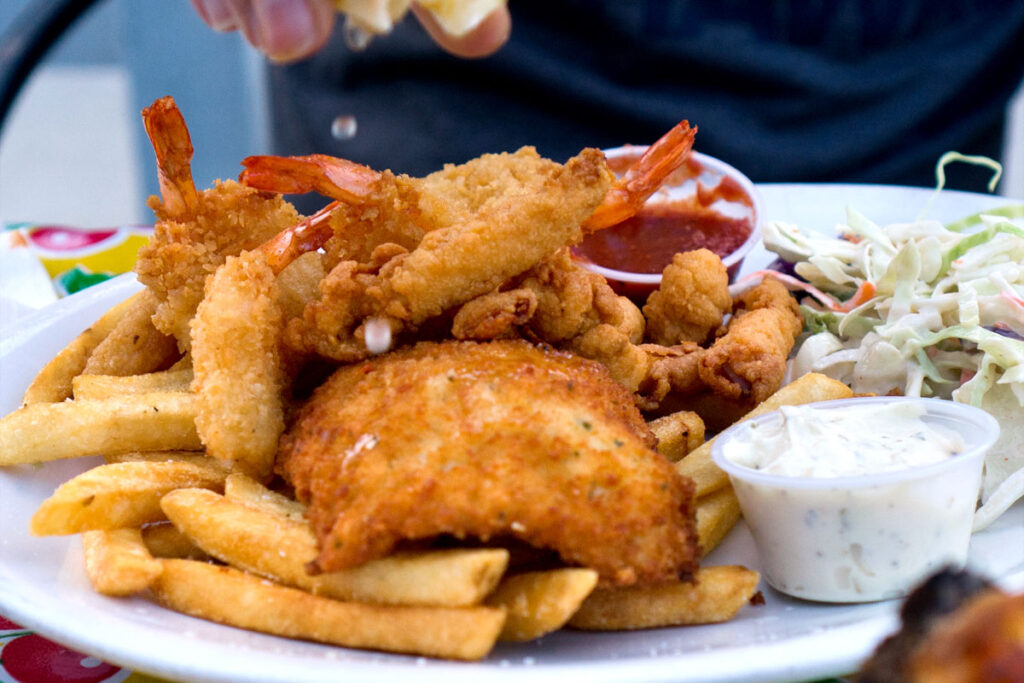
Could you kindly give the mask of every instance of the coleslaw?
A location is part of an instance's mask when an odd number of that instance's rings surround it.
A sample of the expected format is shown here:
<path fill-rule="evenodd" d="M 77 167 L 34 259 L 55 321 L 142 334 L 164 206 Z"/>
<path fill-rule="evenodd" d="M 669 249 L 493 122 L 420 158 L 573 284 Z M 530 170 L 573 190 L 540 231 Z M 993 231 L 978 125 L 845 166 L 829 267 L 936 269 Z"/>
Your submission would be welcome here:
<path fill-rule="evenodd" d="M 764 245 L 787 263 L 793 274 L 774 274 L 807 295 L 800 306 L 805 319 L 805 335 L 792 363 L 792 376 L 818 371 L 850 384 L 855 392 L 945 398 L 981 407 L 997 417 L 1004 432 L 986 459 L 980 507 L 975 518 L 975 531 L 986 527 L 1024 493 L 1024 203 L 966 217 L 948 226 L 930 219 L 881 227 L 851 208 L 834 238 L 802 231 L 792 223 L 770 222 L 764 228 Z"/>

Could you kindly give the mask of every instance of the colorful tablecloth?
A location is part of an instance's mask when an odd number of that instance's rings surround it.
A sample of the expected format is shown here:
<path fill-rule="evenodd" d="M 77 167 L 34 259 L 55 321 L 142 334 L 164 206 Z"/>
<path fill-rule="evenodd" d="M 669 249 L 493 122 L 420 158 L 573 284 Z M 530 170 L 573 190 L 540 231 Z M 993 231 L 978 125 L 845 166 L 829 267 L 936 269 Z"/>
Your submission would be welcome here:
<path fill-rule="evenodd" d="M 152 228 L 131 226 L 114 228 L 86 229 L 49 225 L 22 223 L 0 226 L 0 328 L 64 296 L 132 269 L 138 248 L 147 242 Z M 103 662 L 94 657 L 68 649 L 0 616 L 0 683 L 157 683 L 156 679 Z"/>

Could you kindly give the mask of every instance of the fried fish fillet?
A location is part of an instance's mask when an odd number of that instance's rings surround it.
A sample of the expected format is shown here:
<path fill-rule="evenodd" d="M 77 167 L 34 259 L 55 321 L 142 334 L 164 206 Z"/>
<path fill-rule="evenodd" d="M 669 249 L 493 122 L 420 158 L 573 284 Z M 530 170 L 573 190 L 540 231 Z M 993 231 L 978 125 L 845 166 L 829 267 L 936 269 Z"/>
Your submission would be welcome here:
<path fill-rule="evenodd" d="M 359 364 L 343 367 L 316 391 L 282 441 L 278 467 L 305 504 L 321 548 L 313 569 L 335 571 L 385 555 L 402 539 L 425 539 L 444 535 L 478 539 L 511 538 L 556 551 L 566 563 L 594 568 L 606 584 L 656 583 L 689 576 L 695 569 L 697 556 L 691 481 L 677 474 L 671 464 L 653 449 L 653 436 L 628 393 L 600 364 L 563 352 L 546 350 L 520 341 L 425 343 Z"/>

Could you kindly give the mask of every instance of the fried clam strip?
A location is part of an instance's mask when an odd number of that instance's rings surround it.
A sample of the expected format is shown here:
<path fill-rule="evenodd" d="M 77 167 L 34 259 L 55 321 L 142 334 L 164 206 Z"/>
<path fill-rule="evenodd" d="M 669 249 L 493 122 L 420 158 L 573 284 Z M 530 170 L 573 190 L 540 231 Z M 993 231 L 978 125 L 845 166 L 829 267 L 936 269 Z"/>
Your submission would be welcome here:
<path fill-rule="evenodd" d="M 766 277 L 762 283 L 738 297 L 734 313 L 726 331 L 701 357 L 698 369 L 701 380 L 717 394 L 730 399 L 749 401 L 752 405 L 762 402 L 782 385 L 788 356 L 803 327 L 803 320 L 797 305 L 782 283 Z"/>
<path fill-rule="evenodd" d="M 604 278 L 583 268 L 572 259 L 568 249 L 562 249 L 508 284 L 511 289 L 489 294 L 469 302 L 456 313 L 452 333 L 457 338 L 485 339 L 511 336 L 518 325 L 530 336 L 604 364 L 615 379 L 637 395 L 638 402 L 644 409 L 654 409 L 669 393 L 690 394 L 704 388 L 698 374 L 698 361 L 703 350 L 694 342 L 685 342 L 669 347 L 653 344 L 642 344 L 645 326 L 643 314 L 627 297 L 616 295 Z"/>
<path fill-rule="evenodd" d="M 317 544 L 308 523 L 270 512 L 267 507 L 257 507 L 202 489 L 181 489 L 165 495 L 160 504 L 170 520 L 208 554 L 236 567 L 313 593 L 340 599 L 387 604 L 442 606 L 465 606 L 479 603 L 497 584 L 508 563 L 508 552 L 502 549 L 460 550 L 396 554 L 344 571 L 314 575 L 308 573 L 307 566 L 317 555 Z"/>
<path fill-rule="evenodd" d="M 209 456 L 235 464 L 259 479 L 270 474 L 284 422 L 282 393 L 285 380 L 280 357 L 280 339 L 283 317 L 278 301 L 274 274 L 258 250 L 227 258 L 208 281 L 205 297 L 199 305 L 191 325 L 192 355 L 196 409 L 196 428 Z"/>
<path fill-rule="evenodd" d="M 454 659 L 473 660 L 483 658 L 493 647 L 505 619 L 504 610 L 486 607 L 421 607 L 373 605 L 339 601 L 271 583 L 233 568 L 186 560 L 162 560 L 163 569 L 150 588 L 155 599 L 168 608 L 211 621 L 282 636 L 311 640 L 348 647 L 380 650 Z"/>
<path fill-rule="evenodd" d="M 293 207 L 276 195 L 260 192 L 232 181 L 218 182 L 212 189 L 197 191 L 192 179 L 190 165 L 193 152 L 189 134 L 183 118 L 172 98 L 164 96 L 143 111 L 143 121 L 155 152 L 162 199 L 150 198 L 149 204 L 157 216 L 154 235 L 149 244 L 140 249 L 135 269 L 139 279 L 155 295 L 157 302 L 151 317 L 156 329 L 175 338 L 182 349 L 191 348 L 189 323 L 203 297 L 205 280 L 227 257 L 258 246 L 279 232 L 298 223 L 301 218 Z"/>
<path fill-rule="evenodd" d="M 741 421 L 750 419 L 788 405 L 798 405 L 820 401 L 847 398 L 853 395 L 852 390 L 843 383 L 817 373 L 810 373 L 781 388 L 744 416 Z M 699 498 L 729 485 L 728 475 L 714 464 L 711 458 L 711 449 L 714 439 L 710 439 L 676 463 L 677 471 L 692 480 L 695 485 L 695 495 Z"/>
<path fill-rule="evenodd" d="M 196 410 L 194 398 L 190 395 L 178 392 L 157 392 L 92 400 L 68 401 L 60 403 L 38 403 L 25 406 L 0 419 L 0 465 L 24 464 L 103 454 L 131 453 L 136 451 L 199 450 L 201 446 L 195 426 Z"/>
<path fill-rule="evenodd" d="M 227 471 L 214 460 L 205 463 L 168 461 L 164 462 L 130 462 L 102 465 L 87 471 L 62 484 L 53 494 L 42 503 L 31 519 L 30 532 L 36 536 L 73 534 L 88 530 L 108 530 L 139 527 L 145 524 L 166 519 L 160 504 L 161 499 L 170 492 L 183 487 L 198 487 L 222 489 Z"/>
<path fill-rule="evenodd" d="M 108 336 L 128 310 L 137 304 L 143 293 L 139 292 L 111 308 L 94 323 L 80 334 L 43 367 L 33 380 L 23 396 L 22 403 L 26 405 L 34 403 L 53 403 L 63 401 L 73 395 L 73 381 L 83 370 L 94 349 Z"/>
<path fill-rule="evenodd" d="M 760 576 L 757 572 L 738 566 L 702 567 L 691 582 L 680 582 L 647 587 L 597 588 L 586 600 L 569 622 L 571 627 L 587 630 L 630 630 L 668 626 L 716 623 L 729 620 L 754 597 Z"/>

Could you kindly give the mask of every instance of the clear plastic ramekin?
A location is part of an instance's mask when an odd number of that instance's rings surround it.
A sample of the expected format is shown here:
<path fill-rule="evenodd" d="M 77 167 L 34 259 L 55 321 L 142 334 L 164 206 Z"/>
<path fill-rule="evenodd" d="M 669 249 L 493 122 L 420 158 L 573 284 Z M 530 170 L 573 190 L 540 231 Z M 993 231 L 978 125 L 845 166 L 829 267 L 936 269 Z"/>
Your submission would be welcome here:
<path fill-rule="evenodd" d="M 716 158 L 694 151 L 690 154 L 689 161 L 700 172 L 696 174 L 706 185 L 714 186 L 724 178 L 730 178 L 740 187 L 748 199 L 751 231 L 744 243 L 722 259 L 731 281 L 736 277 L 746 256 L 761 240 L 764 211 L 763 199 L 750 179 L 736 168 Z M 661 273 L 642 273 L 623 271 L 584 260 L 581 265 L 605 277 L 618 293 L 642 297 L 657 289 L 661 281 Z M 623 157 L 639 157 L 648 147 L 638 145 L 628 145 L 604 150 L 610 162 Z M 663 188 L 653 195 L 649 202 L 671 201 L 675 191 L 682 187 L 682 183 L 676 183 L 671 176 Z M 672 259 L 670 254 L 666 262 Z"/>
<path fill-rule="evenodd" d="M 810 404 L 813 410 L 840 411 L 858 405 L 913 401 L 924 405 L 923 422 L 958 432 L 966 445 L 962 452 L 937 464 L 863 475 L 826 478 L 769 474 L 729 461 L 723 452 L 730 440 L 748 438 L 750 426 L 782 420 L 778 411 L 735 425 L 721 434 L 712 445 L 712 460 L 729 475 L 760 557 L 760 570 L 768 583 L 781 592 L 804 599 L 828 602 L 868 602 L 902 597 L 921 580 L 943 565 L 965 565 L 985 454 L 999 436 L 999 424 L 990 414 L 971 406 L 947 400 L 897 397 L 850 398 Z"/>

